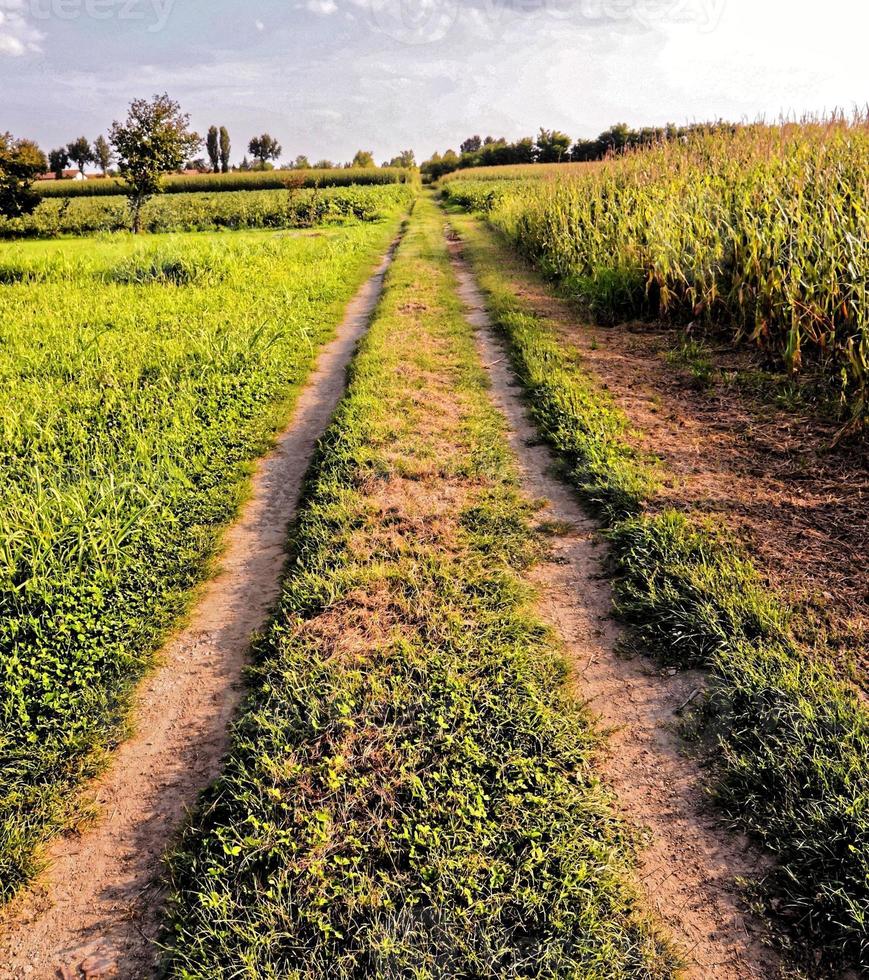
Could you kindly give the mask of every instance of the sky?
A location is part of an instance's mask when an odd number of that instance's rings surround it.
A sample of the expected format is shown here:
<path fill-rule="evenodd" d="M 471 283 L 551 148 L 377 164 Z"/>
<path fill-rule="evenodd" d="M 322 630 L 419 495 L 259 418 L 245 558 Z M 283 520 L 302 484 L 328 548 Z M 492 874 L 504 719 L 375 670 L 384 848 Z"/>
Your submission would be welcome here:
<path fill-rule="evenodd" d="M 267 130 L 281 141 L 285 161 L 299 154 L 345 161 L 361 148 L 373 150 L 378 161 L 412 147 L 420 160 L 475 133 L 511 139 L 534 134 L 540 126 L 562 129 L 574 137 L 592 137 L 617 121 L 636 126 L 724 118 L 737 121 L 863 107 L 869 102 L 869 4 L 860 0 L 511 0 L 0 0 L 0 130 L 35 139 L 47 150 L 83 134 L 92 140 L 123 115 L 131 99 L 166 91 L 183 105 L 199 133 L 212 124 L 228 126 L 237 160 L 252 136 Z"/>

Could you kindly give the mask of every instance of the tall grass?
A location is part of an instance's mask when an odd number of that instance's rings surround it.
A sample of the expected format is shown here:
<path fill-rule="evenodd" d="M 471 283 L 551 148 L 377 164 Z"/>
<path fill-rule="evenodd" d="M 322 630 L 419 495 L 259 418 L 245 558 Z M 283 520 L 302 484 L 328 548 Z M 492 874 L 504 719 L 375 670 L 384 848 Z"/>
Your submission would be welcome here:
<path fill-rule="evenodd" d="M 64 820 L 72 787 L 95 768 L 95 752 L 113 745 L 131 687 L 144 670 L 155 644 L 184 606 L 190 587 L 200 579 L 221 527 L 233 514 L 250 461 L 264 449 L 304 381 L 320 344 L 330 335 L 345 303 L 396 230 L 398 214 L 390 222 L 327 230 L 315 237 L 244 235 L 149 240 L 42 242 L 0 246 L 0 357 L 0 841 L 0 899 L 7 898 L 33 870 L 33 850 Z"/>
<path fill-rule="evenodd" d="M 406 208 L 416 192 L 412 185 L 396 184 L 387 186 L 249 191 L 215 193 L 189 193 L 154 197 L 143 207 L 142 229 L 152 233 L 193 231 L 307 227 L 346 220 L 376 221 L 399 208 Z M 0 237 L 50 237 L 130 230 L 131 220 L 127 199 L 119 195 L 97 198 L 51 199 L 43 200 L 31 216 L 13 219 L 0 219 Z"/>
<path fill-rule="evenodd" d="M 417 171 L 397 168 L 335 168 L 329 169 L 253 171 L 242 171 L 223 174 L 171 175 L 165 179 L 165 193 L 175 193 L 286 189 L 291 188 L 340 187 L 415 183 L 420 180 Z M 118 179 L 104 179 L 47 181 L 36 183 L 35 190 L 42 197 L 86 197 L 118 195 L 123 192 L 124 182 Z"/>
<path fill-rule="evenodd" d="M 586 301 L 594 314 L 611 321 L 641 316 L 710 323 L 729 332 L 735 341 L 755 344 L 777 360 L 785 371 L 797 373 L 811 360 L 838 389 L 844 411 L 857 425 L 869 418 L 869 120 L 861 116 L 855 120 L 747 127 L 732 134 L 701 135 L 634 153 L 563 180 L 501 182 L 484 189 L 461 179 L 446 184 L 445 194 L 459 203 L 489 211 L 490 220 L 550 275 Z"/>

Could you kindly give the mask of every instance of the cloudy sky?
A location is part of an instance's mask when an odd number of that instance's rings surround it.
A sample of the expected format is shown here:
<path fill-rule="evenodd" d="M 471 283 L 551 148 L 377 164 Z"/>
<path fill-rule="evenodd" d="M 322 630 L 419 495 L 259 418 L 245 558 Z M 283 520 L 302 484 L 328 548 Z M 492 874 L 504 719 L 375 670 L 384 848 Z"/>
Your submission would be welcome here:
<path fill-rule="evenodd" d="M 0 0 L 0 129 L 36 139 L 47 149 L 83 134 L 92 139 L 120 116 L 131 98 L 166 91 L 182 103 L 200 132 L 213 123 L 228 125 L 239 153 L 252 135 L 267 129 L 282 141 L 285 159 L 301 153 L 344 160 L 360 147 L 373 150 L 379 160 L 412 146 L 420 159 L 475 132 L 513 138 L 532 133 L 540 126 L 563 128 L 573 136 L 593 136 L 617 120 L 637 125 L 725 118 L 738 119 L 863 106 L 869 101 L 869 4 L 859 0 L 509 0 Z"/>

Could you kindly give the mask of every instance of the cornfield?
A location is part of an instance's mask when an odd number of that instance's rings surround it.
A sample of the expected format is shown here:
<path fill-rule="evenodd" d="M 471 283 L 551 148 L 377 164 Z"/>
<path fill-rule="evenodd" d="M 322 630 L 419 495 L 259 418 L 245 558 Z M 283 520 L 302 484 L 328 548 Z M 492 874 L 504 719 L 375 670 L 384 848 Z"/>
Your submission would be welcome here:
<path fill-rule="evenodd" d="M 331 169 L 244 171 L 221 174 L 172 175 L 165 179 L 165 193 L 212 192 L 254 190 L 277 190 L 290 188 L 341 187 L 406 183 L 416 183 L 419 179 L 417 171 L 397 168 L 335 168 Z M 40 181 L 35 187 L 40 197 L 99 197 L 123 194 L 124 182 L 115 178 L 82 180 Z"/>
<path fill-rule="evenodd" d="M 756 125 L 636 152 L 573 176 L 544 180 L 485 182 L 458 179 L 446 184 L 444 193 L 459 204 L 488 212 L 489 218 L 547 274 L 587 301 L 593 313 L 611 321 L 644 315 L 680 322 L 704 321 L 727 329 L 736 342 L 751 342 L 775 357 L 787 372 L 798 373 L 810 359 L 825 378 L 837 386 L 843 409 L 856 427 L 869 416 L 869 118 L 861 117 L 770 126 Z"/>

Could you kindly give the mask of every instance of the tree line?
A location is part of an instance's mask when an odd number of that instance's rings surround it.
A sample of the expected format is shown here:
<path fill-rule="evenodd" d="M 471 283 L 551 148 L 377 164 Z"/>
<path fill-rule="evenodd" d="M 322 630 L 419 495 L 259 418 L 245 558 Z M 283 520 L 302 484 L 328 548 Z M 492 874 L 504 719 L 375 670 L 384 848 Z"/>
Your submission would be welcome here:
<path fill-rule="evenodd" d="M 273 169 L 284 149 L 277 139 L 266 131 L 248 141 L 247 154 L 236 168 L 231 167 L 232 145 L 228 129 L 224 126 L 211 125 L 204 140 L 207 156 L 188 159 L 183 162 L 183 168 L 202 172 L 227 173 L 232 169 L 244 171 Z M 92 144 L 84 135 L 59 148 L 50 151 L 41 173 L 53 173 L 56 179 L 62 179 L 67 169 L 73 163 L 82 175 L 89 164 L 96 164 L 104 176 L 108 175 L 116 159 L 113 147 L 105 136 L 100 135 Z M 328 159 L 321 159 L 312 164 L 306 155 L 301 154 L 289 165 L 289 169 L 334 169 L 337 165 Z M 339 166 L 347 168 L 373 168 L 377 166 L 372 151 L 359 150 L 351 161 Z M 416 168 L 416 162 L 413 150 L 407 150 L 383 163 L 384 167 Z M 201 149 L 201 142 L 196 145 L 196 149 Z"/>
<path fill-rule="evenodd" d="M 0 132 L 0 216 L 14 218 L 32 213 L 41 200 L 33 188 L 34 182 L 50 168 L 60 178 L 70 162 L 74 162 L 82 174 L 89 163 L 97 162 L 105 175 L 114 161 L 130 203 L 132 231 L 139 232 L 143 205 L 162 190 L 165 175 L 181 170 L 201 147 L 204 140 L 190 128 L 190 117 L 165 93 L 149 99 L 136 99 L 130 105 L 126 119 L 111 126 L 108 137 L 100 136 L 92 144 L 84 135 L 46 155 L 34 141 Z M 231 140 L 226 127 L 210 126 L 204 142 L 213 172 L 228 172 L 230 166 Z M 248 149 L 256 162 L 253 166 L 245 159 L 241 168 L 266 167 L 283 153 L 279 142 L 267 132 L 250 140 Z M 376 167 L 372 151 L 360 150 L 345 167 Z M 409 150 L 392 159 L 386 166 L 415 167 L 414 151 Z M 309 165 L 306 156 L 298 156 L 294 167 L 306 170 Z M 321 160 L 317 167 L 331 168 L 331 161 Z"/>
<path fill-rule="evenodd" d="M 526 137 L 510 142 L 502 138 L 472 136 L 462 142 L 458 153 L 451 149 L 442 154 L 436 153 L 420 167 L 422 174 L 432 180 L 459 169 L 481 167 L 524 164 L 598 161 L 619 153 L 669 140 L 686 139 L 699 132 L 735 131 L 735 124 L 719 121 L 678 126 L 672 123 L 661 127 L 647 127 L 633 129 L 624 123 L 615 124 L 595 138 L 574 140 L 563 131 L 541 128 L 536 138 Z"/>

